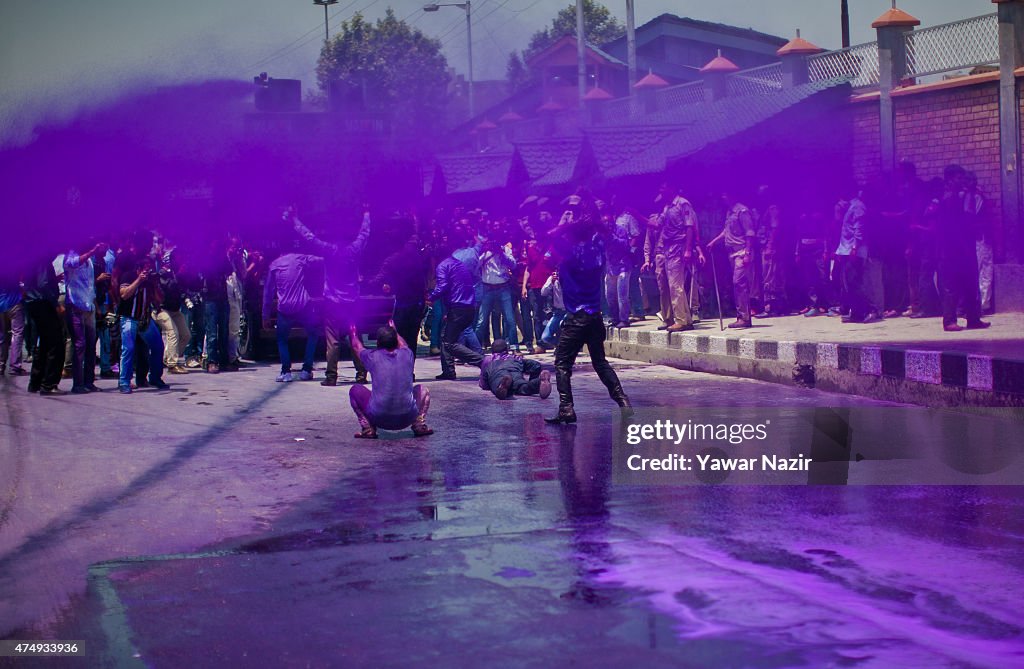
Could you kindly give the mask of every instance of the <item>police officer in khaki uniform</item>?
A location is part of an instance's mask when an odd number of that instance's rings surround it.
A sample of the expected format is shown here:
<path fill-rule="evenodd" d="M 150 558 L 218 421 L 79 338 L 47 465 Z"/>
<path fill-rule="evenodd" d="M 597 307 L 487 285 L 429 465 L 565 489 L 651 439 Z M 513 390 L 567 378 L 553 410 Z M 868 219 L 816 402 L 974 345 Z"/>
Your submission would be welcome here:
<path fill-rule="evenodd" d="M 707 245 L 709 249 L 713 248 L 719 241 L 723 242 L 729 255 L 733 270 L 734 295 L 737 311 L 737 320 L 728 327 L 732 329 L 743 329 L 752 327 L 750 297 L 752 281 L 754 251 L 756 232 L 752 215 L 749 209 L 728 194 L 724 196 L 727 205 L 725 225 L 723 231 Z"/>
<path fill-rule="evenodd" d="M 659 296 L 659 314 L 663 321 L 663 325 L 658 330 L 665 330 L 674 323 L 674 317 L 672 313 L 672 306 L 671 295 L 666 266 L 666 259 L 661 240 L 662 231 L 662 217 L 658 214 L 652 214 L 648 220 L 647 231 L 644 247 L 644 264 L 641 268 L 641 272 L 646 272 L 653 268 Z"/>
<path fill-rule="evenodd" d="M 694 329 L 689 298 L 686 290 L 688 273 L 691 271 L 696 234 L 696 213 L 691 203 L 681 195 L 677 195 L 665 209 L 661 217 L 662 223 L 661 242 L 665 252 L 665 268 L 671 296 L 672 321 L 666 331 L 673 332 L 680 332 Z"/>

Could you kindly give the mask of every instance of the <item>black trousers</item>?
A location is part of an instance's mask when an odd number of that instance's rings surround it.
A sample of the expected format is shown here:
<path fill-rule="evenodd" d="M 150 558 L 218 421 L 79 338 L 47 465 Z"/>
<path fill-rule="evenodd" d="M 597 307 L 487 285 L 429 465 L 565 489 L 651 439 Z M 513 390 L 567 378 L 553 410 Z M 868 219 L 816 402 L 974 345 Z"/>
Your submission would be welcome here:
<path fill-rule="evenodd" d="M 442 348 L 441 357 L 442 373 L 446 375 L 455 375 L 454 360 L 458 359 L 464 362 L 479 366 L 483 359 L 482 355 L 457 342 L 464 330 L 474 324 L 476 317 L 476 311 L 473 307 L 458 305 L 448 305 L 442 337 Z"/>
<path fill-rule="evenodd" d="M 425 307 L 423 303 L 411 304 L 413 305 L 396 306 L 394 313 L 394 320 L 397 332 L 407 343 L 415 355 L 417 350 L 419 329 L 423 319 Z"/>
<path fill-rule="evenodd" d="M 55 306 L 47 301 L 32 301 L 24 303 L 26 310 L 35 324 L 39 339 L 39 344 L 33 359 L 28 387 L 30 391 L 35 392 L 41 389 L 50 390 L 57 388 L 62 376 L 65 354 L 64 326 Z"/>
<path fill-rule="evenodd" d="M 587 346 L 593 367 L 613 400 L 620 402 L 625 396 L 618 377 L 607 360 L 603 346 L 606 334 L 601 313 L 590 314 L 583 310 L 566 316 L 561 325 L 558 343 L 555 352 L 556 382 L 561 407 L 571 407 L 573 403 L 571 384 L 572 370 L 577 357 L 583 347 Z"/>
<path fill-rule="evenodd" d="M 957 307 L 962 304 L 968 324 L 975 323 L 981 319 L 981 310 L 979 286 L 979 273 L 976 253 L 973 248 L 966 248 L 947 251 L 940 260 L 939 276 L 942 293 L 943 321 L 944 325 L 957 324 Z"/>

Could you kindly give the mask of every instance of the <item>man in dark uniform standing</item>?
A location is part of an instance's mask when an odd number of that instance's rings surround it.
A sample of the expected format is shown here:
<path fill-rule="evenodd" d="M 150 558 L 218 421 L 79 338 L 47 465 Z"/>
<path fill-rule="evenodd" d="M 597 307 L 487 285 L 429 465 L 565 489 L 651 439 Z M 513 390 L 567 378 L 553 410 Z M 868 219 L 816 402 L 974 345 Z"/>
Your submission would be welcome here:
<path fill-rule="evenodd" d="M 612 398 L 619 406 L 628 409 L 632 406 L 614 370 L 607 361 L 603 345 L 606 333 L 601 312 L 601 293 L 605 254 L 601 239 L 600 220 L 590 201 L 577 195 L 569 199 L 569 210 L 560 223 L 550 234 L 553 241 L 553 253 L 559 261 L 558 270 L 567 315 L 562 322 L 558 344 L 555 351 L 556 383 L 559 396 L 559 410 L 557 415 L 545 421 L 551 424 L 574 423 L 578 420 L 574 409 L 571 381 L 573 365 L 583 347 L 587 346 L 593 367 Z"/>

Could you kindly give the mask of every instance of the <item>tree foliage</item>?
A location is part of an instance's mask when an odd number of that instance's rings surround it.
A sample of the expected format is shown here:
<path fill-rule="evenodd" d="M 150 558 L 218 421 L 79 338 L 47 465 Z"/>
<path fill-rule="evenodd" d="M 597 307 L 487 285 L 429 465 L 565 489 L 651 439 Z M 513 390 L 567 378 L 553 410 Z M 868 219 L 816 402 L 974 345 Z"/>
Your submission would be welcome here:
<path fill-rule="evenodd" d="M 358 13 L 342 23 L 339 31 L 322 49 L 317 68 L 317 77 L 321 91 L 327 94 L 332 85 L 340 85 L 340 89 L 363 100 L 368 111 L 389 113 L 397 125 L 412 129 L 421 129 L 441 124 L 448 95 L 449 76 L 440 41 L 428 37 L 405 22 L 397 19 L 390 7 L 383 18 L 371 23 Z"/>
<path fill-rule="evenodd" d="M 624 35 L 625 28 L 604 5 L 594 0 L 583 0 L 584 22 L 584 33 L 588 42 L 598 46 L 603 45 Z M 560 10 L 554 18 L 550 27 L 536 32 L 532 37 L 524 54 L 525 59 L 549 46 L 566 35 L 576 35 L 576 8 L 573 4 Z"/>
<path fill-rule="evenodd" d="M 576 5 L 572 4 L 558 11 L 550 26 L 533 34 L 526 49 L 522 52 L 514 52 L 510 54 L 506 70 L 506 75 L 512 90 L 517 91 L 526 87 L 533 81 L 534 77 L 525 64 L 531 56 L 543 50 L 565 36 L 576 34 Z M 625 32 L 625 28 L 604 5 L 594 0 L 583 0 L 584 18 L 584 32 L 588 43 L 601 46 L 622 36 Z"/>

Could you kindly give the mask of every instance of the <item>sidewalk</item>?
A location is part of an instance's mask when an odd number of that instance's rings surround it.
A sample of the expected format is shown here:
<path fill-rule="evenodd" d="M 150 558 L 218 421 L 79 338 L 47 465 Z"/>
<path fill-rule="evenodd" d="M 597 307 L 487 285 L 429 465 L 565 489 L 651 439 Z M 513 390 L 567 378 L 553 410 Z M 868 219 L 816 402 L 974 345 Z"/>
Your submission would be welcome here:
<path fill-rule="evenodd" d="M 658 320 L 650 318 L 627 329 L 608 331 L 608 354 L 621 358 L 663 364 L 683 369 L 746 377 L 782 383 L 813 386 L 824 390 L 860 395 L 880 399 L 941 406 L 1024 406 L 1024 313 L 990 316 L 992 327 L 986 331 L 942 332 L 940 319 L 893 319 L 873 324 L 842 324 L 839 318 L 795 316 L 756 320 L 752 329 L 720 331 L 718 319 L 703 320 L 694 331 L 673 335 L 657 330 Z"/>

